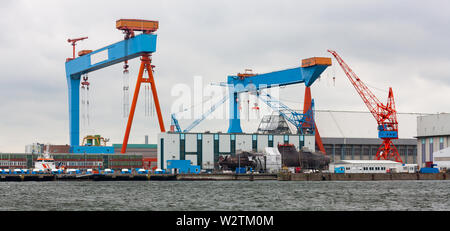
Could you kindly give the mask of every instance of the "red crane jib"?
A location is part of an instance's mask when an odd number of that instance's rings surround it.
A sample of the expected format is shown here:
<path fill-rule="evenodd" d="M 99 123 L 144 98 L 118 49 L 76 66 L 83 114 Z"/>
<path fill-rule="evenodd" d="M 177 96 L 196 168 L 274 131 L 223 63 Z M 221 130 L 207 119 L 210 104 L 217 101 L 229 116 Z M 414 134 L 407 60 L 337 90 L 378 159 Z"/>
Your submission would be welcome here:
<path fill-rule="evenodd" d="M 84 40 L 88 38 L 89 37 L 79 37 L 81 38 L 70 39 L 66 40 L 73 46 L 73 57 L 71 58 L 67 58 L 66 61 L 69 61 L 75 59 L 75 52 L 76 42 Z M 84 55 L 83 53 L 82 55 Z"/>
<path fill-rule="evenodd" d="M 390 137 L 378 136 L 384 140 L 377 153 L 376 159 L 383 159 L 387 160 L 392 159 L 398 162 L 402 162 L 401 158 L 398 153 L 398 151 L 392 142 L 392 139 L 398 139 L 398 124 L 394 98 L 392 88 L 389 88 L 388 100 L 386 104 L 381 103 L 381 102 L 352 70 L 334 50 L 328 50 L 336 59 L 342 68 L 348 78 L 378 123 L 378 130 L 381 132 L 390 132 L 391 136 Z"/>

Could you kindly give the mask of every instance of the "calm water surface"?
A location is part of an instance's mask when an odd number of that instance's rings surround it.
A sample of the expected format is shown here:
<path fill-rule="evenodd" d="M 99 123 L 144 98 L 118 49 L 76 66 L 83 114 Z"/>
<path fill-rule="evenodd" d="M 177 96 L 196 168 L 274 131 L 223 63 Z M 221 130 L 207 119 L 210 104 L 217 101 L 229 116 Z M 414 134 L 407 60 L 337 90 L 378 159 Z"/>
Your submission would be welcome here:
<path fill-rule="evenodd" d="M 154 210 L 231 210 L 235 211 L 240 210 L 252 211 L 263 210 L 295 210 L 299 211 L 328 210 L 352 211 L 357 210 L 450 210 L 450 181 L 373 181 L 367 182 L 337 181 L 333 182 L 257 181 L 168 181 L 164 182 L 150 181 L 142 182 L 138 181 L 96 182 L 88 181 L 70 182 L 0 182 L 0 210 L 18 210 L 22 211 L 35 210 L 50 210 L 54 211 L 71 210 L 137 210 L 141 211 Z"/>

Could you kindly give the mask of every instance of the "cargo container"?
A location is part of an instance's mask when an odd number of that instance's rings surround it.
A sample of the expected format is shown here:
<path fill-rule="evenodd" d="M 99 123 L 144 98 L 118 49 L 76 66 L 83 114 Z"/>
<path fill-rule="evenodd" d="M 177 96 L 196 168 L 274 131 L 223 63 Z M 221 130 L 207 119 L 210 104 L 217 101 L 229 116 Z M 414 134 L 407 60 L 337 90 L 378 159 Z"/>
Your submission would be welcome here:
<path fill-rule="evenodd" d="M 52 169 L 51 172 L 53 174 L 62 174 L 63 172 L 63 170 L 61 169 Z"/>
<path fill-rule="evenodd" d="M 430 168 L 424 167 L 426 168 L 421 168 L 420 171 L 420 173 L 439 173 L 439 169 L 437 168 Z"/>
<path fill-rule="evenodd" d="M 122 169 L 121 172 L 123 174 L 131 174 L 131 169 Z"/>
<path fill-rule="evenodd" d="M 314 57 L 312 58 L 304 59 L 303 58 L 301 67 L 308 67 L 316 65 L 326 65 L 330 66 L 332 63 L 331 58 L 323 57 Z"/>
<path fill-rule="evenodd" d="M 148 174 L 148 170 L 146 169 L 141 169 L 143 168 L 139 169 L 136 169 L 136 172 L 140 174 Z"/>
<path fill-rule="evenodd" d="M 335 167 L 334 169 L 334 173 L 345 173 L 345 167 Z"/>
<path fill-rule="evenodd" d="M 158 26 L 158 21 L 143 20 L 133 19 L 121 19 L 116 21 L 116 28 L 121 30 L 125 30 L 144 31 L 150 31 L 152 32 L 157 30 L 159 25 Z"/>
<path fill-rule="evenodd" d="M 153 172 L 156 174 L 164 174 L 167 172 L 165 170 L 161 169 L 157 169 Z"/>
<path fill-rule="evenodd" d="M 33 169 L 32 172 L 32 174 L 43 174 L 45 172 L 44 169 Z"/>
<path fill-rule="evenodd" d="M 67 171 L 67 174 L 80 174 L 81 171 L 78 169 L 67 169 L 66 173 Z"/>
<path fill-rule="evenodd" d="M 246 172 L 246 168 L 244 167 L 239 167 L 241 168 L 236 168 L 236 172 L 235 170 L 236 174 L 245 174 Z"/>
<path fill-rule="evenodd" d="M 105 174 L 113 174 L 114 172 L 114 170 L 110 169 L 106 169 L 102 172 Z"/>

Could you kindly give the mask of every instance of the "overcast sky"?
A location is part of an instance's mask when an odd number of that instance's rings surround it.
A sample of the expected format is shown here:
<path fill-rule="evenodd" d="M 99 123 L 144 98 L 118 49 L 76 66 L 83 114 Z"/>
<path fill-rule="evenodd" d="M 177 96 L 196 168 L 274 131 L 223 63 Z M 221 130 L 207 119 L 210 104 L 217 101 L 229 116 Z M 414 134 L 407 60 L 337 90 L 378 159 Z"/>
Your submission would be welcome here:
<path fill-rule="evenodd" d="M 386 101 L 388 86 L 393 88 L 398 112 L 450 112 L 450 1 L 444 1 L 296 1 L 131 1 L 69 1 L 3 0 L 0 9 L 0 49 L 2 58 L 0 64 L 0 152 L 23 152 L 25 145 L 35 143 L 69 144 L 68 97 L 64 63 L 66 58 L 71 56 L 71 47 L 66 39 L 86 36 L 90 39 L 78 43 L 77 50 L 86 49 L 94 50 L 121 40 L 124 36 L 115 27 L 115 20 L 122 18 L 133 18 L 159 21 L 157 51 L 153 56 L 153 63 L 156 67 L 155 77 L 166 126 L 169 129 L 171 104 L 178 98 L 171 95 L 171 88 L 177 84 L 192 85 L 194 76 L 202 76 L 204 84 L 226 81 L 226 76 L 251 68 L 259 74 L 299 66 L 302 59 L 315 56 L 331 57 L 326 49 L 335 49 L 361 79 L 370 86 L 382 102 Z M 111 139 L 112 143 L 122 143 L 126 121 L 122 116 L 122 64 L 91 73 L 91 128 L 80 135 L 93 132 Z M 317 109 L 368 111 L 339 66 L 329 68 L 311 88 Z M 146 133 L 154 143 L 159 129 L 156 117 L 144 117 L 143 100 L 140 100 L 130 138 L 130 143 L 143 143 Z M 376 137 L 376 124 L 368 113 L 355 118 L 345 115 L 338 119 L 345 133 L 360 136 L 355 131 L 364 130 L 362 137 Z M 279 89 L 281 96 L 289 106 L 300 109 L 303 99 L 304 84 Z M 400 137 L 411 137 L 415 135 L 415 116 L 399 121 Z M 196 130 L 227 130 L 227 120 L 206 120 Z M 334 120 L 318 115 L 318 125 L 323 136 L 336 136 L 337 132 L 329 132 Z M 131 88 L 133 93 L 139 62 L 134 60 L 130 62 Z M 243 122 L 243 130 L 253 132 L 259 121 Z M 181 127 L 186 127 L 190 121 L 180 120 Z M 336 82 L 331 81 L 332 76 L 336 76 Z M 354 121 L 362 121 L 356 127 Z"/>

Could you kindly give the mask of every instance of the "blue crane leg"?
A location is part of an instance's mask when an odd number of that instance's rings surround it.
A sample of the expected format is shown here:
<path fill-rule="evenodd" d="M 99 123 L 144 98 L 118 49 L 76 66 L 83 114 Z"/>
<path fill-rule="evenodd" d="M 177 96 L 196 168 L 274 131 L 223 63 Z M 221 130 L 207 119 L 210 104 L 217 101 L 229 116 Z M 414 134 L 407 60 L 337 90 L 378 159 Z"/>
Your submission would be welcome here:
<path fill-rule="evenodd" d="M 73 146 L 78 146 L 79 144 L 79 116 L 80 108 L 79 101 L 80 93 L 79 89 L 80 85 L 80 79 L 67 78 L 68 86 L 69 109 L 70 135 L 70 145 Z"/>
<path fill-rule="evenodd" d="M 240 123 L 240 116 L 238 107 L 237 100 L 238 93 L 234 92 L 231 87 L 230 90 L 230 106 L 229 108 L 230 110 L 229 127 L 227 132 L 230 133 L 242 133 L 242 129 Z"/>

